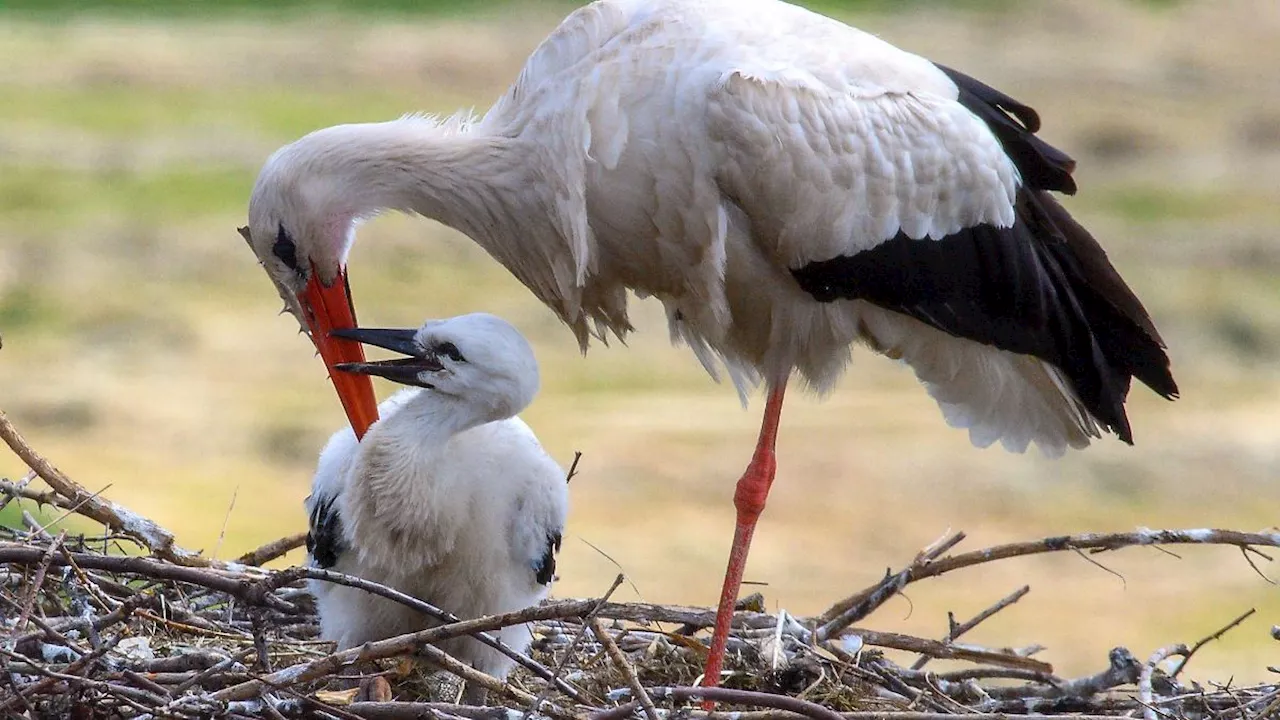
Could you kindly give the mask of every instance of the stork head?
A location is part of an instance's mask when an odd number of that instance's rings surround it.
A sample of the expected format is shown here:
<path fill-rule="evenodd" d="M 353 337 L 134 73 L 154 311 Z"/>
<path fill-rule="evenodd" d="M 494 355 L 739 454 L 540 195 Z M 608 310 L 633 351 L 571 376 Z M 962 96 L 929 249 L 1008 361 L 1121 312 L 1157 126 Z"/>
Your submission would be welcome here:
<path fill-rule="evenodd" d="M 239 230 L 275 285 L 288 310 L 308 332 L 326 366 L 357 438 L 377 419 L 377 406 L 369 377 L 333 371 L 337 363 L 365 361 L 361 344 L 332 335 L 333 330 L 356 327 L 355 309 L 347 279 L 346 258 L 354 237 L 355 221 L 368 212 L 369 203 L 358 183 L 351 182 L 343 168 L 353 164 L 343 151 L 342 127 L 321 130 L 279 150 L 267 160 L 254 187 L 249 208 L 249 224 Z"/>
<path fill-rule="evenodd" d="M 396 351 L 407 357 L 384 361 L 343 363 L 336 367 L 341 372 L 362 376 L 377 375 L 402 384 L 421 387 L 457 400 L 471 407 L 481 422 L 491 422 L 515 416 L 531 402 L 539 387 L 539 371 L 532 349 L 520 332 L 501 318 L 486 313 L 475 313 L 442 320 L 430 320 L 419 329 L 354 329 L 333 331 L 335 336 Z"/>

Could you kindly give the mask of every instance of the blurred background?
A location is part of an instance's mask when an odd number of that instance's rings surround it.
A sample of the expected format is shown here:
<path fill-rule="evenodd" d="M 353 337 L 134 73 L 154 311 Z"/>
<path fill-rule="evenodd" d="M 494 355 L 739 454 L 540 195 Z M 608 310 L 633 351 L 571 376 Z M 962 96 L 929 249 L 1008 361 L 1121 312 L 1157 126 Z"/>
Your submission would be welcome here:
<path fill-rule="evenodd" d="M 575 4 L 446 0 L 306 3 L 3 0 L 0 20 L 0 404 L 31 442 L 75 479 L 177 531 L 180 543 L 228 558 L 306 525 L 301 507 L 320 446 L 345 419 L 317 359 L 237 233 L 257 170 L 272 150 L 319 126 L 487 105 L 506 88 L 533 47 Z M 838 390 L 824 401 L 795 394 L 783 418 L 779 475 L 747 568 L 772 607 L 808 614 L 877 579 L 949 529 L 968 531 L 965 549 L 1056 534 L 1154 527 L 1273 528 L 1280 510 L 1280 6 L 1272 0 L 1068 0 L 941 2 L 824 2 L 817 8 L 986 81 L 1041 111 L 1045 138 L 1078 158 L 1081 193 L 1065 203 L 1100 238 L 1168 340 L 1183 398 L 1172 405 L 1137 387 L 1130 402 L 1137 447 L 1108 440 L 1056 462 L 971 447 L 964 433 L 949 428 L 908 370 L 861 350 Z M 543 368 L 544 390 L 525 417 L 564 466 L 583 451 L 557 595 L 585 595 L 604 591 L 620 566 L 632 581 L 618 596 L 660 602 L 713 604 L 732 531 L 732 488 L 754 442 L 762 401 L 743 411 L 731 387 L 711 384 L 685 349 L 670 348 L 659 307 L 638 302 L 630 347 L 595 347 L 585 360 L 551 313 L 466 239 L 431 223 L 387 216 L 365 227 L 354 253 L 352 281 L 364 324 L 410 326 L 428 318 L 484 309 L 510 318 L 533 340 Z M 1251 606 L 1261 612 L 1195 658 L 1197 677 L 1259 679 L 1280 655 L 1267 630 L 1280 620 L 1280 593 L 1231 549 L 1191 547 L 1094 556 L 1123 579 L 1071 554 L 1003 562 L 914 586 L 865 622 L 865 626 L 942 637 L 948 609 L 965 619 L 1025 582 L 1032 594 L 970 634 L 973 641 L 995 645 L 1047 644 L 1044 656 L 1067 674 L 1098 670 L 1112 645 L 1128 645 L 1142 658 L 1156 647 L 1201 638 Z M 0 452 L 0 475 L 17 479 L 26 467 Z"/>

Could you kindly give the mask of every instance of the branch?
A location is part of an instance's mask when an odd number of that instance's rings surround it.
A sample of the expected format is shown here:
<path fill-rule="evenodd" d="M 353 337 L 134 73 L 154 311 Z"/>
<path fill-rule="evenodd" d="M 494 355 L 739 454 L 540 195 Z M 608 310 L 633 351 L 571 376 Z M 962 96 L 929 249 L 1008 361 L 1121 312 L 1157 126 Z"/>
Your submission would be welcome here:
<path fill-rule="evenodd" d="M 591 629 L 617 669 L 621 672 L 644 712 L 647 720 L 660 720 L 656 709 L 651 698 L 646 691 L 639 678 L 634 667 L 620 649 L 598 618 L 592 618 L 589 623 Z"/>
<path fill-rule="evenodd" d="M 946 645 L 951 643 L 1000 611 L 1017 602 L 1030 591 L 1030 586 L 1025 585 L 995 603 L 964 623 L 956 624 L 952 614 L 948 613 L 949 630 L 947 637 L 943 641 Z M 932 659 L 930 655 L 922 655 L 912 664 L 911 669 L 916 670 L 921 669 Z"/>
<path fill-rule="evenodd" d="M 242 575 L 238 577 L 206 568 L 187 566 L 157 559 L 142 557 L 97 555 L 86 553 L 67 553 L 50 556 L 49 565 L 65 566 L 73 562 L 83 568 L 138 575 L 154 579 L 184 582 L 220 591 L 255 604 L 263 604 L 289 614 L 295 614 L 299 611 L 294 605 L 272 595 L 258 592 L 257 583 Z M 44 555 L 42 548 L 0 541 L 0 564 L 6 563 L 32 565 L 42 562 Z"/>
<path fill-rule="evenodd" d="M 996 651 L 969 645 L 947 643 L 898 633 L 873 631 L 860 628 L 850 628 L 842 631 L 838 637 L 858 636 L 864 644 L 929 655 L 938 659 L 953 659 L 1023 669 L 1043 673 L 1053 673 L 1053 667 L 1048 663 L 1021 655 Z M 825 642 L 833 641 L 838 638 L 832 638 Z"/>
<path fill-rule="evenodd" d="M 264 582 L 269 587 L 281 587 L 303 577 L 360 589 L 406 606 L 444 623 L 458 623 L 462 621 L 459 617 L 419 599 L 384 585 L 361 578 L 315 567 L 299 566 L 275 574 Z M 478 632 L 472 635 L 482 643 L 506 656 L 536 676 L 554 685 L 558 690 L 577 702 L 588 705 L 592 702 L 579 690 L 560 678 L 547 668 L 526 655 L 515 650 L 488 633 Z"/>
<path fill-rule="evenodd" d="M 1182 671 L 1193 655 L 1202 647 L 1206 644 L 1221 637 L 1227 632 L 1240 624 L 1246 619 L 1255 614 L 1257 608 L 1251 608 L 1212 634 L 1197 641 L 1182 657 L 1181 661 L 1176 668 L 1170 675 L 1171 678 L 1176 678 Z"/>
<path fill-rule="evenodd" d="M 235 562 L 243 565 L 254 566 L 261 566 L 284 555 L 293 550 L 305 545 L 307 533 L 303 532 L 297 534 L 283 537 L 265 544 L 237 558 Z"/>
<path fill-rule="evenodd" d="M 812 702 L 793 697 L 762 692 L 714 687 L 657 687 L 648 689 L 649 694 L 655 698 L 672 700 L 678 702 L 709 701 L 766 707 L 789 711 L 797 716 L 817 720 L 845 720 L 841 714 Z M 634 701 L 624 705 L 590 715 L 588 720 L 623 720 L 636 710 L 638 703 Z M 716 713 L 704 713 L 702 717 L 730 717 L 740 715 L 736 713 Z"/>
<path fill-rule="evenodd" d="M 261 679 L 252 680 L 215 693 L 213 699 L 219 701 L 245 700 L 259 696 L 269 686 L 286 686 L 308 681 L 331 674 L 354 663 L 408 654 L 427 644 L 533 621 L 586 616 L 598 603 L 597 599 L 563 601 L 537 606 L 515 612 L 463 621 L 406 634 L 333 653 L 322 658 L 275 672 Z"/>
<path fill-rule="evenodd" d="M 962 531 L 942 537 L 919 552 L 908 567 L 896 574 L 886 573 L 886 577 L 879 582 L 836 603 L 819 616 L 820 621 L 829 624 L 835 620 L 849 615 L 858 609 L 859 614 L 848 621 L 845 626 L 861 619 L 895 595 L 912 580 L 912 573 L 925 566 L 965 539 L 966 535 Z"/>
<path fill-rule="evenodd" d="M 1154 707 L 1155 695 L 1153 685 L 1154 674 L 1159 664 L 1169 657 L 1177 655 L 1185 656 L 1190 652 L 1185 644 L 1179 644 L 1165 648 L 1162 648 L 1154 652 L 1143 667 L 1138 681 L 1139 701 L 1144 707 L 1144 720 L 1157 720 L 1158 711 Z"/>
<path fill-rule="evenodd" d="M 912 565 L 839 603 L 819 618 L 825 622 L 816 632 L 818 641 L 824 640 L 837 634 L 844 628 L 868 615 L 908 584 L 964 568 L 1008 558 L 1053 552 L 1087 550 L 1097 552 L 1114 550 L 1128 547 L 1176 544 L 1229 545 L 1243 549 L 1256 546 L 1280 547 L 1280 532 L 1251 533 L 1218 529 L 1157 530 L 1143 528 L 1129 533 L 1090 533 L 1068 536 L 1056 536 L 1033 541 L 1006 544 L 937 559 L 917 559 Z M 830 614 L 840 608 L 845 608 L 836 614 Z"/>
<path fill-rule="evenodd" d="M 154 554 L 179 564 L 208 565 L 208 560 L 178 546 L 172 533 L 150 520 L 137 514 L 118 504 L 95 495 L 68 477 L 31 447 L 10 421 L 4 412 L 0 410 L 0 436 L 16 455 L 56 492 L 69 501 L 67 508 L 96 521 L 110 529 L 134 539 Z"/>

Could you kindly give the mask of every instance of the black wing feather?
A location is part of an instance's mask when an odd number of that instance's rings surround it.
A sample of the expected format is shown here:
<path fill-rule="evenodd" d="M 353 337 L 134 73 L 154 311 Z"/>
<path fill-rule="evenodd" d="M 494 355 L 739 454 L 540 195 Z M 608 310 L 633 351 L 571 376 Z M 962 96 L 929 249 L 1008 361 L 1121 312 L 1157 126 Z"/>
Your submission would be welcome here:
<path fill-rule="evenodd" d="M 1026 185 L 1033 188 L 1075 194 L 1077 187 L 1071 175 L 1075 167 L 1075 160 L 1034 135 L 1040 129 L 1040 117 L 1034 109 L 975 79 L 948 67 L 934 64 L 956 84 L 959 92 L 958 101 L 986 123 L 1019 170 Z"/>
<path fill-rule="evenodd" d="M 902 233 L 868 250 L 808 264 L 791 272 L 802 288 L 820 302 L 859 298 L 915 318 L 945 332 L 1012 352 L 1035 356 L 1060 368 L 1092 416 L 1126 442 L 1133 442 L 1124 404 L 1133 377 L 1167 398 L 1177 395 L 1164 345 L 1144 307 L 1120 277 L 1096 241 L 1046 191 L 1074 192 L 1074 160 L 1034 136 L 1040 121 L 1034 110 L 972 78 L 940 66 L 959 88 L 959 102 L 987 124 L 1021 174 L 1023 185 L 1016 194 L 1014 226 L 1004 228 L 982 223 L 941 239 L 913 239 Z"/>
<path fill-rule="evenodd" d="M 335 505 L 335 496 L 325 498 L 317 498 L 311 510 L 309 521 L 309 527 L 306 539 L 306 548 L 318 567 L 326 569 L 335 566 L 340 555 L 346 551 L 347 547 L 345 540 L 342 520 Z"/>
<path fill-rule="evenodd" d="M 561 548 L 562 537 L 560 531 L 548 533 L 546 547 L 541 558 L 535 567 L 537 583 L 544 585 L 549 585 L 555 577 L 556 565 L 555 555 Z"/>

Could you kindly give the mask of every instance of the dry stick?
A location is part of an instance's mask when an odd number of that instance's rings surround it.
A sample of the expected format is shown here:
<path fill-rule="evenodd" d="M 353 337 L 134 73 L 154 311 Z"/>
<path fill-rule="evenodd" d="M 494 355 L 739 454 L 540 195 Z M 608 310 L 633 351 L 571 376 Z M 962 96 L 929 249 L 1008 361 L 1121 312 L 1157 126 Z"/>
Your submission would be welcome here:
<path fill-rule="evenodd" d="M 963 531 L 941 537 L 919 552 L 908 567 L 896 574 L 886 573 L 885 579 L 834 604 L 820 615 L 818 619 L 822 622 L 827 623 L 850 612 L 854 608 L 867 605 L 872 609 L 878 607 L 898 592 L 911 581 L 911 572 L 934 560 L 964 540 L 966 536 Z M 861 616 L 850 620 L 850 624 L 860 619 L 870 612 L 869 610 Z"/>
<path fill-rule="evenodd" d="M 0 510 L 3 510 L 10 502 L 19 497 L 26 497 L 26 493 L 30 493 L 42 495 L 46 493 L 37 493 L 28 490 L 26 486 L 36 477 L 36 473 L 29 469 L 20 482 L 15 483 L 7 479 L 0 478 L 0 492 L 4 497 L 0 501 Z M 53 493 L 46 494 L 53 496 Z"/>
<path fill-rule="evenodd" d="M 215 560 L 220 552 L 224 540 L 227 527 L 235 506 L 238 495 L 238 484 L 234 489 L 217 539 L 211 557 Z"/>
<path fill-rule="evenodd" d="M 1170 675 L 1171 678 L 1176 678 L 1182 671 L 1191 658 L 1201 647 L 1210 642 L 1219 638 L 1232 629 L 1239 625 L 1246 619 L 1255 614 L 1257 608 L 1251 608 L 1212 634 L 1197 641 L 1182 658 L 1179 664 Z"/>
<path fill-rule="evenodd" d="M 278 558 L 299 547 L 303 546 L 306 541 L 307 533 L 303 532 L 283 537 L 265 544 L 237 558 L 235 562 L 239 564 L 251 566 L 259 566 Z"/>
<path fill-rule="evenodd" d="M 660 720 L 652 700 L 641 683 L 635 669 L 610 635 L 598 618 L 592 618 L 589 623 L 591 630 L 605 649 L 614 665 L 622 673 L 644 712 L 648 720 Z"/>
<path fill-rule="evenodd" d="M 0 673 L 3 676 L 13 693 L 13 697 L 17 699 L 30 718 L 38 717 L 35 711 L 20 691 L 14 678 L 15 674 L 11 672 Z"/>
<path fill-rule="evenodd" d="M 676 702 L 711 701 L 775 708 L 788 711 L 813 720 L 844 720 L 841 714 L 815 703 L 788 696 L 761 692 L 714 687 L 658 687 L 648 689 L 654 698 L 669 699 Z M 622 720 L 630 715 L 638 704 L 634 701 L 616 708 L 589 715 L 589 720 Z M 705 716 L 718 717 L 737 716 L 737 713 L 710 713 Z"/>
<path fill-rule="evenodd" d="M 88 590 L 88 595 L 101 609 L 109 612 L 120 603 L 109 597 L 87 573 L 75 563 L 70 551 L 66 547 L 64 542 L 57 547 L 82 584 Z"/>
<path fill-rule="evenodd" d="M 14 706 L 20 704 L 26 704 L 26 699 L 34 697 L 55 684 L 57 679 L 46 675 L 40 680 L 25 688 L 14 697 L 0 703 L 0 713 L 9 710 Z M 104 644 L 102 646 L 87 654 L 67 666 L 66 673 L 77 672 L 95 662 L 109 651 L 114 645 Z M 10 661 L 23 661 L 27 659 L 0 646 L 0 653 L 8 657 Z M 37 666 L 35 669 L 43 674 L 47 672 Z"/>
<path fill-rule="evenodd" d="M 1049 537 L 1038 540 L 1006 544 L 923 562 L 915 562 L 906 569 L 839 603 L 821 617 L 826 621 L 816 632 L 818 640 L 827 639 L 851 624 L 865 617 L 907 584 L 983 563 L 1015 557 L 1052 552 L 1084 550 L 1114 550 L 1127 547 L 1178 544 L 1229 545 L 1244 549 L 1254 545 L 1280 547 L 1280 532 L 1250 533 L 1220 529 L 1159 530 L 1141 529 L 1126 533 L 1087 533 L 1078 535 Z M 831 615 L 832 609 L 845 608 L 837 614 Z"/>
<path fill-rule="evenodd" d="M 223 672 L 234 665 L 243 662 L 256 652 L 256 648 L 248 648 L 235 655 L 226 658 L 199 672 L 189 679 L 178 685 L 172 692 L 179 697 L 188 689 L 195 686 L 203 686 L 203 682 Z"/>
<path fill-rule="evenodd" d="M 444 623 L 458 623 L 462 620 L 455 615 L 407 594 L 373 581 L 324 569 L 300 566 L 288 569 L 275 574 L 262 582 L 267 585 L 277 587 L 290 584 L 300 578 L 314 579 L 360 589 L 409 607 Z M 577 702 L 588 705 L 593 703 L 581 691 L 560 678 L 550 670 L 526 655 L 515 650 L 492 635 L 485 633 L 477 633 L 473 636 L 482 643 L 506 656 L 539 678 L 550 683 L 567 696 Z"/>
<path fill-rule="evenodd" d="M 1260 577 L 1269 584 L 1276 585 L 1277 583 L 1260 570 L 1249 554 L 1250 550 L 1269 561 L 1273 561 L 1271 557 L 1251 547 L 1241 547 L 1240 550 L 1245 560 Z"/>
<path fill-rule="evenodd" d="M 16 455 L 55 491 L 77 506 L 77 512 L 137 541 L 156 555 L 180 564 L 206 564 L 207 560 L 176 545 L 173 534 L 152 521 L 108 500 L 96 496 L 68 477 L 30 446 L 7 417 L 4 412 L 0 410 L 0 436 Z"/>
<path fill-rule="evenodd" d="M 121 603 L 119 607 L 107 615 L 94 620 L 89 626 L 95 631 L 99 631 L 125 620 L 141 605 L 147 601 L 143 595 L 136 595 Z M 47 631 L 39 631 L 26 634 L 15 639 L 13 645 L 17 646 L 45 635 Z M 56 630 L 69 629 L 75 626 L 84 624 L 83 619 L 75 618 L 59 624 Z"/>
<path fill-rule="evenodd" d="M 6 479 L 0 479 L 0 493 L 5 496 L 4 502 L 0 502 L 0 509 L 6 507 L 8 503 L 14 499 L 24 499 L 33 501 L 40 505 L 50 505 L 65 509 L 70 509 L 75 506 L 72 502 L 53 491 L 39 491 L 31 489 L 23 483 L 15 483 Z M 37 476 L 31 470 L 28 475 L 33 478 Z"/>
<path fill-rule="evenodd" d="M 574 451 L 574 458 L 564 480 L 568 485 L 577 474 L 577 469 L 583 453 L 579 451 Z"/>
<path fill-rule="evenodd" d="M 524 609 L 516 612 L 490 616 L 440 626 L 398 636 L 333 653 L 307 663 L 290 667 L 271 674 L 260 680 L 253 680 L 216 692 L 212 698 L 217 701 L 247 700 L 258 696 L 269 682 L 274 685 L 290 685 L 313 680 L 333 673 L 350 664 L 407 654 L 427 644 L 533 621 L 581 617 L 590 612 L 600 601 L 593 599 L 556 602 Z"/>
<path fill-rule="evenodd" d="M 1046 673 L 1053 673 L 1052 664 L 1021 655 L 966 645 L 956 645 L 898 633 L 875 631 L 859 628 L 850 628 L 841 632 L 839 637 L 858 636 L 864 644 L 922 654 L 930 655 L 938 659 L 952 659 L 1024 669 Z"/>
<path fill-rule="evenodd" d="M 257 583 L 249 576 L 218 572 L 212 569 L 188 566 L 151 558 L 122 556 L 103 556 L 85 553 L 71 553 L 63 557 L 54 557 L 50 563 L 60 566 L 67 565 L 73 560 L 82 567 L 143 576 L 153 579 L 178 581 L 210 588 L 255 604 L 262 604 L 289 614 L 295 614 L 299 611 L 294 605 L 268 593 L 262 594 L 257 592 Z M 34 564 L 41 561 L 43 554 L 40 548 L 0 541 L 0 563 L 23 564 Z"/>
<path fill-rule="evenodd" d="M 587 622 L 594 619 L 601 608 L 624 581 L 625 575 L 620 572 L 615 578 L 608 590 L 595 602 L 593 606 L 583 617 L 583 626 L 571 642 L 565 651 L 565 655 L 555 669 L 553 678 L 558 679 L 573 655 L 587 631 Z M 544 688 L 539 694 L 534 703 L 527 706 L 521 717 L 527 720 L 531 712 L 539 710 L 545 700 L 549 688 Z"/>
<path fill-rule="evenodd" d="M 524 706 L 533 707 L 544 714 L 564 720 L 575 720 L 575 716 L 572 712 L 547 701 L 545 697 L 545 691 L 537 697 L 459 661 L 433 645 L 424 645 L 418 651 L 431 662 L 445 670 L 461 678 L 469 685 L 484 687 L 488 691 L 505 697 Z"/>
<path fill-rule="evenodd" d="M 36 600 L 43 586 L 46 575 L 54 554 L 65 539 L 67 531 L 63 530 L 45 551 L 39 565 L 35 576 L 30 587 L 30 592 L 23 605 L 18 622 L 14 629 L 15 633 L 27 627 L 29 623 L 29 619 Z"/>
<path fill-rule="evenodd" d="M 113 486 L 109 483 L 101 489 L 93 493 L 86 498 L 65 509 L 63 513 L 54 519 L 33 529 L 31 534 L 37 536 L 45 533 L 47 529 L 61 522 L 71 515 L 76 513 L 87 503 L 101 496 L 104 492 Z"/>
<path fill-rule="evenodd" d="M 28 633 L 18 638 L 13 642 L 13 646 L 17 647 L 24 641 L 37 637 L 42 634 L 55 642 L 70 648 L 79 655 L 84 655 L 86 651 L 44 620 L 34 615 L 30 615 L 28 620 L 42 632 Z M 4 594 L 0 594 L 0 602 L 3 602 L 21 613 L 22 609 L 19 605 Z"/>
<path fill-rule="evenodd" d="M 1154 673 L 1159 663 L 1171 656 L 1176 655 L 1186 656 L 1190 651 L 1185 644 L 1178 644 L 1173 646 L 1156 650 L 1150 657 L 1143 668 L 1138 681 L 1139 701 L 1144 708 L 1144 720 L 1157 720 L 1157 714 L 1165 715 L 1152 706 L 1155 700 L 1153 684 Z"/>
<path fill-rule="evenodd" d="M 957 624 L 952 613 L 948 613 L 949 632 L 943 642 L 949 644 L 1005 608 L 1017 602 L 1030 591 L 1030 585 L 1024 585 L 987 608 L 966 622 Z M 933 658 L 929 655 L 921 655 L 910 667 L 914 670 L 920 670 Z"/>
<path fill-rule="evenodd" d="M 1100 714 L 1072 714 L 1068 716 L 1051 714 L 997 713 L 957 713 L 896 711 L 858 711 L 835 713 L 843 720 L 1065 720 L 1117 720 L 1117 716 Z M 699 710 L 682 710 L 680 716 L 692 720 L 805 720 L 813 716 L 793 711 L 772 709 L 761 710 L 726 712 L 720 711 L 706 712 Z M 589 716 L 591 720 L 596 720 L 597 715 Z M 613 713 L 613 709 L 605 712 Z"/>
<path fill-rule="evenodd" d="M 299 700 L 303 703 L 320 709 L 335 716 L 347 720 L 362 720 L 360 717 L 323 701 L 298 693 L 287 687 L 278 687 L 281 692 Z M 264 700 L 264 707 L 278 717 L 282 717 L 279 711 L 274 708 L 269 701 Z M 254 675 L 255 678 L 261 677 Z"/>
<path fill-rule="evenodd" d="M 346 707 L 348 711 L 366 720 L 418 720 L 422 718 L 459 717 L 471 720 L 507 720 L 508 710 L 502 707 L 482 707 L 430 702 L 356 702 Z"/>

